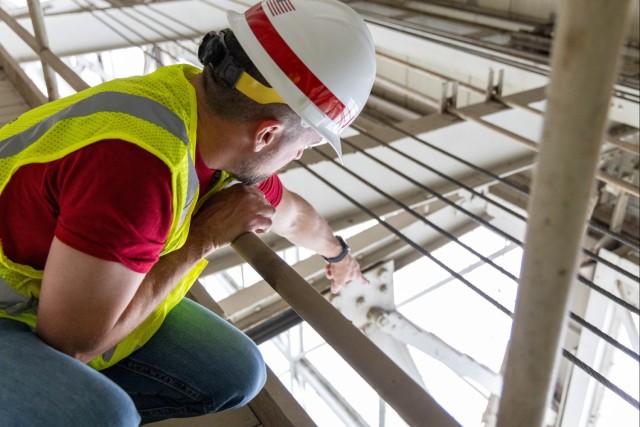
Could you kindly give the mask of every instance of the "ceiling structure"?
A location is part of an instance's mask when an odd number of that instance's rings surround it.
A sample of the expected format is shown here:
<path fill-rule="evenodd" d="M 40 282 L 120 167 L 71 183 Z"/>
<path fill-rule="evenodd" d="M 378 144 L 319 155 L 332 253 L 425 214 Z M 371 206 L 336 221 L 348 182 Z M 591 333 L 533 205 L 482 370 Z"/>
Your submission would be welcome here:
<path fill-rule="evenodd" d="M 373 35 L 379 66 L 372 94 L 363 114 L 343 136 L 344 167 L 328 148 L 313 149 L 280 174 L 285 186 L 305 196 L 336 230 L 350 234 L 349 243 L 372 278 L 383 262 L 392 262 L 391 270 L 400 271 L 426 258 L 504 313 L 513 313 L 513 300 L 500 295 L 506 289 L 491 290 L 491 284 L 470 280 L 455 260 L 433 257 L 447 242 L 464 250 L 475 259 L 469 265 L 488 266 L 516 287 L 518 271 L 505 271 L 496 261 L 504 248 L 487 255 L 484 249 L 464 242 L 462 236 L 474 229 L 484 229 L 501 237 L 506 248 L 523 247 L 532 172 L 535 169 L 547 101 L 547 86 L 550 78 L 549 53 L 553 42 L 555 13 L 553 0 L 359 1 L 346 2 L 363 15 Z M 575 359 L 564 357 L 556 378 L 548 425 L 598 425 L 593 422 L 609 395 L 622 387 L 607 383 L 606 375 L 619 352 L 633 361 L 638 371 L 638 141 L 640 88 L 638 1 L 632 2 L 630 31 L 622 51 L 623 60 L 609 109 L 609 123 L 599 162 L 594 209 L 586 232 L 564 348 L 591 367 L 589 376 L 577 373 Z M 194 55 L 201 34 L 226 27 L 225 10 L 244 11 L 252 3 L 247 1 L 185 0 L 185 1 L 55 0 L 42 3 L 46 47 L 91 84 L 118 76 L 110 64 L 125 58 L 117 53 L 134 46 L 143 72 L 168 63 L 197 61 Z M 230 247 L 215 254 L 201 279 L 207 289 L 224 280 L 233 291 L 222 296 L 215 295 L 230 320 L 262 343 L 300 320 L 263 280 L 255 283 L 234 277 L 245 262 Z M 16 0 L 0 0 L 3 15 L 10 17 L 0 22 L 0 45 L 6 53 L 4 71 L 8 74 L 7 57 L 20 64 L 45 92 L 44 76 L 37 55 L 15 30 L 15 23 L 36 35 L 27 6 Z M 322 294 L 328 292 L 320 258 L 304 258 L 289 243 L 269 234 L 264 240 L 275 250 L 284 252 L 300 275 Z M 339 392 L 328 391 L 321 375 L 308 366 L 303 353 L 291 359 L 306 376 L 300 381 L 325 385 L 325 397 L 345 425 L 372 425 L 339 398 Z M 495 402 L 499 394 L 478 372 L 487 372 L 481 362 L 469 367 L 449 357 L 448 368 L 488 391 L 484 418 L 488 426 L 495 422 Z M 406 355 L 407 344 L 443 355 L 468 354 L 449 343 L 441 343 L 430 335 L 427 326 L 414 330 L 419 344 L 407 340 L 381 346 Z M 380 308 L 380 296 L 358 293 L 340 295 L 342 307 L 363 297 L 368 309 Z M 630 417 L 637 419 L 638 388 L 614 396 L 632 409 Z M 397 332 L 415 320 L 394 309 L 391 300 L 386 321 L 399 321 Z M 13 85 L 32 106 L 42 95 L 26 84 Z M 439 286 L 427 277 L 415 277 L 422 284 L 411 298 L 417 299 Z M 25 104 L 3 110 L 0 103 L 0 120 L 7 121 L 28 107 Z M 56 85 L 61 93 L 70 91 L 61 78 Z M 447 407 L 460 420 L 463 409 Z M 606 381 L 593 380 L 601 372 Z M 492 368 L 500 379 L 500 366 Z M 402 367 L 411 372 L 409 361 Z M 448 301 L 453 309 L 459 301 Z"/>

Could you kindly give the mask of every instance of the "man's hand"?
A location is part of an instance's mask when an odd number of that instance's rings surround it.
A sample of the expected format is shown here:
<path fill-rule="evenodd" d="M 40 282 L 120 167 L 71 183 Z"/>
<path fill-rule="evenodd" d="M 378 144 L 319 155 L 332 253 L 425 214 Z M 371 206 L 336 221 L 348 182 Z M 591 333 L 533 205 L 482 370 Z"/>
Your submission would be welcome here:
<path fill-rule="evenodd" d="M 247 232 L 264 233 L 270 229 L 275 210 L 267 200 L 262 192 L 256 188 L 240 184 L 236 184 L 213 195 L 200 209 L 192 219 L 189 235 L 189 239 L 197 239 L 203 247 L 205 256 L 214 250 L 230 243 L 242 234 Z"/>
<path fill-rule="evenodd" d="M 327 278 L 331 280 L 331 292 L 334 294 L 338 293 L 343 285 L 351 281 L 355 281 L 363 285 L 370 286 L 370 282 L 364 276 L 360 270 L 360 266 L 357 260 L 350 254 L 340 261 L 341 262 L 327 264 L 325 267 L 325 273 Z"/>

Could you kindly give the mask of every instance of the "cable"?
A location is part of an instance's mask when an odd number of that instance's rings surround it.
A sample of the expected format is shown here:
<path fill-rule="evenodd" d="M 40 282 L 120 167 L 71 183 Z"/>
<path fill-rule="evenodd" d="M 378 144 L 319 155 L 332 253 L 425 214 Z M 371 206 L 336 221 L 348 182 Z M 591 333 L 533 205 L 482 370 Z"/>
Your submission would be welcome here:
<path fill-rule="evenodd" d="M 395 125 L 387 120 L 377 118 L 382 124 L 395 130 L 410 138 L 463 164 L 496 180 L 523 195 L 530 196 L 528 188 L 518 185 L 487 170 L 471 163 L 440 148 L 419 137 L 408 132 Z M 615 232 L 597 223 L 597 222 L 589 218 L 588 227 L 607 235 L 615 240 L 636 250 L 640 250 L 640 242 L 634 241 L 623 235 Z M 352 125 L 352 127 L 362 129 L 361 127 Z"/>
<path fill-rule="evenodd" d="M 441 228 L 400 201 L 392 196 L 376 187 L 375 185 L 359 176 L 352 171 L 336 162 L 329 156 L 319 150 L 313 149 L 315 151 L 331 161 L 337 166 L 367 186 L 399 206 L 408 213 L 429 226 L 448 239 L 456 243 L 468 251 L 496 269 L 512 280 L 517 282 L 518 278 L 506 270 L 472 248 L 462 242 L 450 233 Z M 501 233 L 508 235 L 469 211 L 459 206 L 445 197 L 431 189 L 422 185 L 405 174 L 366 153 L 365 154 L 409 181 L 432 194 L 439 199 L 451 206 L 461 211 L 482 225 L 489 228 L 498 230 Z"/>
<path fill-rule="evenodd" d="M 379 189 L 369 182 L 337 162 L 330 156 L 317 149 L 313 150 L 330 161 L 335 165 L 375 191 L 396 204 L 415 217 L 433 228 L 442 235 L 461 246 L 517 283 L 519 279 L 496 264 L 490 259 L 481 255 L 474 250 L 463 243 L 453 235 L 438 227 L 394 197 Z M 345 142 L 360 152 L 367 157 L 373 160 L 422 189 L 431 193 L 451 206 L 476 219 L 483 225 L 486 221 L 469 212 L 433 190 L 419 183 L 410 177 L 373 156 L 351 143 L 343 140 Z M 571 318 L 581 325 L 588 329 L 630 356 L 637 358 L 637 354 L 574 313 L 571 313 Z M 614 302 L 633 312 L 639 312 L 639 309 L 626 301 L 598 286 L 594 283 L 579 275 L 578 280 L 600 293 Z M 507 235 L 513 243 L 523 246 L 521 242 L 509 235 Z"/>
<path fill-rule="evenodd" d="M 103 14 L 113 20 L 121 26 L 140 38 L 146 43 L 150 44 L 154 44 L 146 39 L 137 32 L 131 28 L 107 13 L 107 11 L 96 7 L 90 0 L 86 0 L 90 7 L 80 4 L 78 0 L 72 0 L 81 10 L 88 12 L 104 25 L 116 34 L 123 38 L 128 43 L 141 49 L 144 55 L 155 61 L 157 58 L 147 52 L 143 47 L 132 40 L 101 17 L 96 11 L 99 10 L 103 12 Z M 164 52 L 174 61 L 178 62 L 178 59 L 170 53 L 159 47 L 158 48 L 159 50 Z"/>
<path fill-rule="evenodd" d="M 492 172 L 480 167 L 430 143 L 429 142 L 410 133 L 396 126 L 392 123 L 386 120 L 378 118 L 381 123 L 426 146 L 467 166 L 472 169 L 482 173 L 508 186 L 523 195 L 528 195 L 528 189 L 523 187 L 497 175 Z M 350 125 L 355 128 L 363 129 L 357 125 Z"/>
<path fill-rule="evenodd" d="M 315 177 L 333 190 L 359 209 L 374 219 L 382 226 L 401 239 L 420 253 L 428 258 L 471 289 L 513 320 L 515 314 L 509 310 L 496 300 L 474 285 L 457 272 L 453 270 L 440 261 L 397 229 L 389 224 L 376 214 L 338 188 L 301 161 L 297 160 L 297 163 Z M 625 346 L 615 339 L 584 319 L 570 311 L 570 318 L 624 353 L 636 360 L 640 357 L 637 353 Z"/>
<path fill-rule="evenodd" d="M 482 199 L 508 213 L 520 220 L 526 222 L 527 218 L 510 209 L 497 201 L 455 179 L 415 158 L 377 137 L 356 124 L 354 128 L 364 135 L 376 141 L 379 145 L 383 146 L 399 155 L 436 174 L 442 178 L 459 186 L 474 195 Z M 587 256 L 601 263 L 634 281 L 640 280 L 640 278 L 583 247 L 582 252 Z M 343 139 L 343 142 L 364 154 L 367 154 L 366 151 L 347 140 Z M 481 168 L 485 174 L 489 174 L 489 172 Z"/>
<path fill-rule="evenodd" d="M 583 327 L 587 329 L 596 335 L 619 350 L 631 357 L 636 361 L 640 361 L 640 355 L 631 349 L 625 346 L 615 339 L 584 319 L 572 312 L 570 312 L 570 318 Z"/>
<path fill-rule="evenodd" d="M 582 283 L 606 297 L 615 302 L 621 306 L 635 314 L 640 315 L 640 309 L 608 291 L 595 284 L 595 283 L 587 279 L 581 275 L 578 275 L 578 280 Z"/>
<path fill-rule="evenodd" d="M 134 7 L 131 7 L 131 10 L 147 19 L 152 21 L 157 24 L 162 28 L 166 29 L 170 31 L 176 35 L 184 39 L 190 39 L 190 37 L 186 36 L 167 26 L 162 23 L 155 18 L 151 17 L 139 10 Z M 142 20 L 137 21 L 142 24 L 148 29 L 152 31 L 162 37 L 166 37 L 166 35 L 147 23 Z M 183 45 L 181 42 L 174 40 L 171 42 L 179 46 L 187 52 L 191 51 L 191 48 Z M 119 11 L 129 17 L 135 19 L 125 8 L 120 8 Z M 155 10 L 147 5 L 144 5 L 149 7 L 151 10 Z M 174 22 L 180 22 L 176 20 L 172 19 Z"/>
<path fill-rule="evenodd" d="M 427 251 L 380 217 L 371 210 L 367 208 L 348 195 L 314 171 L 308 166 L 298 160 L 294 161 L 319 180 L 331 188 L 359 209 L 374 219 L 382 226 L 398 237 L 421 254 L 428 258 L 457 279 L 473 290 L 486 300 L 497 308 L 512 319 L 513 313 L 497 301 L 463 277 L 458 273 L 436 258 Z"/>
<path fill-rule="evenodd" d="M 614 384 L 602 375 L 589 366 L 587 364 L 565 349 L 563 349 L 562 353 L 565 358 L 578 367 L 597 381 L 620 397 L 635 408 L 640 410 L 640 402 L 636 399 Z"/>
<path fill-rule="evenodd" d="M 387 165 L 367 153 L 366 155 L 379 162 L 399 175 L 432 194 L 440 200 L 457 210 L 465 214 L 475 221 L 493 231 L 497 234 L 514 243 L 522 247 L 524 246 L 523 242 L 508 234 L 488 222 L 451 201 L 437 192 L 419 183 L 406 175 Z M 345 171 L 389 200 L 401 206 L 410 213 L 416 215 L 414 211 L 407 207 L 392 196 L 379 189 L 374 185 L 338 163 L 330 156 L 315 148 L 312 149 Z M 578 280 L 613 301 L 636 314 L 640 314 L 640 309 L 599 286 L 581 275 L 578 275 Z M 435 227 L 430 225 L 440 232 L 446 237 L 464 246 L 455 236 L 450 237 L 447 232 L 441 232 L 439 228 Z M 489 260 L 488 263 L 502 272 L 505 270 Z M 514 281 L 519 280 L 509 272 L 504 273 Z M 421 216 L 417 217 L 426 224 L 428 220 Z M 476 252 L 465 247 L 468 250 L 478 256 Z"/>

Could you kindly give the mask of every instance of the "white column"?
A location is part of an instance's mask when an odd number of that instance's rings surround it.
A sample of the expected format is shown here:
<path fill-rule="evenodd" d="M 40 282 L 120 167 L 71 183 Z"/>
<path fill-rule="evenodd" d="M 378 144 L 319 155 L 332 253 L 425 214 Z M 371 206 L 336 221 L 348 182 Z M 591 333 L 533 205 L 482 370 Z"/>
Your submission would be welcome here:
<path fill-rule="evenodd" d="M 568 306 L 571 287 L 575 280 L 578 255 L 588 215 L 588 204 L 597 168 L 597 162 L 614 81 L 617 74 L 620 49 L 626 32 L 630 2 L 626 0 L 563 0 L 558 3 L 558 18 L 551 60 L 552 71 L 548 94 L 549 104 L 546 113 L 538 166 L 534 179 L 521 280 L 516 306 L 515 318 L 505 375 L 505 380 L 498 418 L 498 427 L 530 427 L 542 425 L 566 327 Z"/>

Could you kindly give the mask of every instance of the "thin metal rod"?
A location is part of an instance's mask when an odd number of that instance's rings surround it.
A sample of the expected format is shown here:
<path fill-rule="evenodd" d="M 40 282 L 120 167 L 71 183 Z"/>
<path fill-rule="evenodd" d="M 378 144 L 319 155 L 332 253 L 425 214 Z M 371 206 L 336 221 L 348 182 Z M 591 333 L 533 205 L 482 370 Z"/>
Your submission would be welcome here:
<path fill-rule="evenodd" d="M 321 151 L 314 150 L 319 154 L 331 161 L 345 172 L 389 200 L 395 203 L 405 211 L 433 229 L 440 234 L 463 248 L 500 272 L 515 282 L 518 281 L 517 277 L 457 238 L 408 206 L 382 190 L 369 181 L 363 178 L 351 170 L 343 166 Z M 363 150 L 359 150 L 362 154 L 407 180 L 413 184 L 426 191 L 453 208 L 462 212 L 471 219 L 507 239 L 513 238 L 509 234 L 494 226 L 477 215 L 453 202 L 439 193 L 421 184 L 407 175 L 376 158 Z"/>
<path fill-rule="evenodd" d="M 147 44 L 153 44 L 153 42 L 147 40 L 139 33 L 119 20 L 109 14 L 106 9 L 97 8 L 88 0 L 86 0 L 89 6 L 84 6 L 77 0 L 71 0 L 83 11 L 88 12 L 95 18 L 112 31 L 123 39 L 129 44 L 138 47 L 146 57 L 154 61 L 157 59 L 154 56 L 145 50 L 142 46 L 126 36 L 123 32 L 118 30 L 114 25 L 109 23 L 104 17 L 107 17 L 114 21 L 119 25 L 140 38 Z M 175 61 L 179 62 L 178 58 L 174 57 L 168 52 L 159 47 L 159 50 L 165 53 Z"/>
<path fill-rule="evenodd" d="M 38 45 L 38 53 L 43 50 L 49 48 L 48 38 L 44 21 L 44 17 L 41 5 L 39 0 L 28 0 L 28 6 L 29 12 L 33 26 L 36 41 Z M 52 101 L 59 98 L 59 93 L 56 78 L 50 66 L 41 58 L 41 64 L 46 87 L 48 94 L 48 99 Z"/>
<path fill-rule="evenodd" d="M 445 271 L 475 292 L 484 299 L 512 319 L 513 313 L 506 307 L 476 286 L 457 272 L 433 255 L 423 247 L 411 239 L 371 210 L 347 194 L 301 161 L 297 160 L 296 162 L 316 178 L 348 201 L 361 211 L 365 213 L 370 217 L 375 220 L 383 227 L 413 248 L 422 255 L 432 261 Z"/>
<path fill-rule="evenodd" d="M 474 189 L 468 186 L 462 182 L 430 166 L 388 143 L 379 138 L 362 128 L 356 127 L 360 133 L 375 141 L 382 146 L 388 149 L 423 168 L 460 187 L 471 193 L 474 197 L 478 197 L 518 219 L 519 220 L 526 222 L 527 218 L 523 216 L 481 192 Z M 638 281 L 638 277 L 583 247 L 582 252 L 588 257 L 605 265 L 632 280 Z M 342 142 L 368 157 L 373 157 L 360 147 L 344 138 Z M 618 239 L 624 237 L 612 232 L 612 238 L 633 247 L 638 247 L 632 242 L 626 242 Z M 589 227 L 594 228 L 602 232 L 609 231 L 606 228 L 594 226 L 590 221 Z M 506 238 L 522 246 L 522 242 L 518 241 L 510 236 Z M 416 184 L 421 188 L 432 193 L 432 189 L 423 188 L 423 184 Z M 525 195 L 530 196 L 527 192 Z"/>
<path fill-rule="evenodd" d="M 366 180 L 349 169 L 345 167 L 336 161 L 330 156 L 320 150 L 314 148 L 313 151 L 333 163 L 338 167 L 387 199 L 395 203 L 409 213 L 415 216 L 422 222 L 428 225 L 445 237 L 461 246 L 501 272 L 511 279 L 517 281 L 514 276 L 481 255 L 474 250 L 463 244 L 456 237 L 436 226 L 424 217 L 416 214 L 413 210 L 392 196 L 382 190 L 371 182 Z M 453 202 L 434 190 L 416 181 L 410 177 L 367 153 L 363 150 L 350 143 L 349 144 L 363 154 L 407 180 L 423 190 L 428 192 L 443 202 L 466 215 L 474 221 L 506 239 L 520 246 L 524 246 L 523 242 L 469 211 L 463 207 Z M 640 314 L 639 308 L 599 286 L 592 281 L 587 279 L 583 275 L 578 275 L 578 280 L 618 304 L 636 314 Z M 596 255 L 591 254 L 595 258 L 601 258 Z M 620 270 L 617 266 L 613 270 Z M 605 264 L 612 264 L 605 261 Z"/>
<path fill-rule="evenodd" d="M 410 425 L 424 425 L 425 421 L 432 425 L 447 427 L 459 425 L 434 399 L 412 379 L 332 305 L 266 245 L 262 240 L 251 232 L 240 236 L 231 244 L 232 248 L 261 275 L 272 288 L 344 358 L 398 413 Z"/>
<path fill-rule="evenodd" d="M 542 426 L 551 395 L 552 383 L 561 351 L 560 344 L 566 333 L 566 321 L 569 297 L 576 272 L 580 246 L 589 214 L 589 201 L 596 172 L 613 85 L 617 74 L 620 50 L 625 32 L 630 0 L 603 1 L 581 0 L 563 0 L 558 4 L 558 23 L 552 58 L 552 72 L 549 90 L 549 105 L 546 113 L 537 169 L 534 180 L 520 285 L 516 302 L 515 318 L 507 361 L 503 393 L 498 416 L 498 427 L 529 427 Z"/>
<path fill-rule="evenodd" d="M 490 171 L 463 159 L 429 142 L 425 139 L 417 136 L 405 130 L 386 120 L 378 118 L 378 121 L 388 127 L 395 130 L 404 135 L 442 154 L 459 162 L 472 169 L 484 174 L 501 183 L 507 186 L 520 194 L 528 197 L 530 195 L 528 189 L 505 178 L 497 175 Z M 621 234 L 616 233 L 591 219 L 589 222 L 589 228 L 596 230 L 614 239 L 619 242 L 635 249 L 640 249 L 640 244 L 636 241 L 632 240 Z M 365 135 L 372 137 L 364 128 L 356 124 L 351 126 Z"/>

